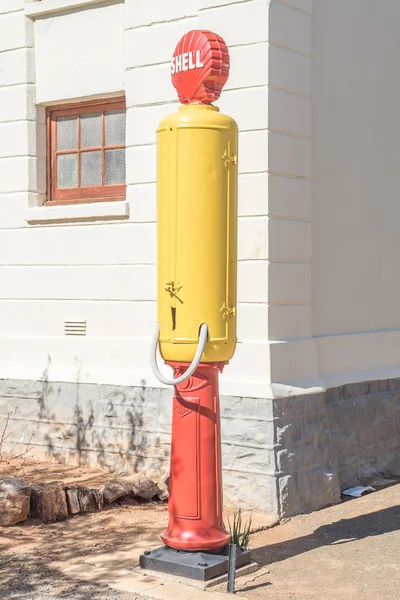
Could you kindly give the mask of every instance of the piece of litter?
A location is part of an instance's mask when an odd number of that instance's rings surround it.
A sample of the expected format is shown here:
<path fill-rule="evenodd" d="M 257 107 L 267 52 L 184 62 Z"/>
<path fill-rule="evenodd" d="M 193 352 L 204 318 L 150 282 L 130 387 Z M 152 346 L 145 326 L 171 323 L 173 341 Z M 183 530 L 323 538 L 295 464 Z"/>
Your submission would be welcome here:
<path fill-rule="evenodd" d="M 353 497 L 361 497 L 362 494 L 369 491 L 377 491 L 371 486 L 355 486 L 357 487 L 349 488 L 347 489 L 342 492 L 343 495 L 345 495 Z"/>

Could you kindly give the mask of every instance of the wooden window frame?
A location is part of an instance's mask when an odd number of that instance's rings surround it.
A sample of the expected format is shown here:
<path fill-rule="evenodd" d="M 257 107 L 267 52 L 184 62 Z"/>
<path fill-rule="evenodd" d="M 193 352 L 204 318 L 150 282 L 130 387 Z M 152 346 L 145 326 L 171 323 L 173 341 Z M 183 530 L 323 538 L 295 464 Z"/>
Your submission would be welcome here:
<path fill-rule="evenodd" d="M 110 149 L 126 149 L 126 145 L 105 145 L 105 125 L 104 112 L 115 110 L 126 110 L 126 102 L 123 98 L 83 102 L 49 107 L 46 111 L 47 135 L 47 194 L 46 205 L 59 205 L 123 200 L 126 196 L 126 184 L 104 185 L 105 170 L 104 161 L 104 151 Z M 78 119 L 78 148 L 58 151 L 56 146 L 57 142 L 56 121 L 58 117 L 88 114 L 102 111 L 102 147 L 80 148 L 80 119 Z M 73 188 L 57 188 L 57 154 L 78 154 L 78 184 L 80 183 L 81 167 L 80 154 L 90 151 L 99 151 L 102 150 L 102 176 L 103 182 L 102 186 L 79 187 Z"/>

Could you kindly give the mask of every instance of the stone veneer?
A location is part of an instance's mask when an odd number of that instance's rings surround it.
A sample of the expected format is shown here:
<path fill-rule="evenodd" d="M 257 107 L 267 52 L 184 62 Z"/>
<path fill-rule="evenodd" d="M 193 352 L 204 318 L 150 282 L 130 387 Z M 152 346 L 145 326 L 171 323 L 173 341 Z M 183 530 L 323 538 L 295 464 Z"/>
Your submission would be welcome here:
<path fill-rule="evenodd" d="M 273 399 L 221 397 L 224 486 L 225 504 L 264 511 L 276 519 L 320 508 L 340 500 L 340 490 L 348 486 L 366 482 L 380 474 L 400 474 L 400 379 L 347 385 L 330 389 L 324 393 Z M 10 413 L 6 450 L 15 450 L 25 446 L 34 434 L 31 444 L 33 450 L 67 461 L 76 461 L 110 468 L 120 473 L 128 473 L 138 470 L 156 478 L 168 470 L 169 460 L 171 416 L 171 391 L 153 388 L 137 388 L 106 385 L 0 380 L 0 433 L 3 429 L 6 415 Z"/>

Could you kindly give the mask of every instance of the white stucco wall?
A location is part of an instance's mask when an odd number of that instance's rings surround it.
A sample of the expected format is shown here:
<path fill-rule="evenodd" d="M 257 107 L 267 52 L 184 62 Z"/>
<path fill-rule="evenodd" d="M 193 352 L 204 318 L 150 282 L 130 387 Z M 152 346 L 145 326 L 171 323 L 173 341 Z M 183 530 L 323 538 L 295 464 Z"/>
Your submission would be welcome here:
<path fill-rule="evenodd" d="M 120 3 L 100 5 L 64 13 L 49 14 L 35 20 L 34 26 L 36 71 L 36 100 L 38 104 L 52 103 L 84 97 L 97 96 L 102 93 L 122 92 L 124 88 L 124 69 L 123 50 L 124 28 L 124 3 Z"/>
<path fill-rule="evenodd" d="M 400 74 L 398 68 L 398 25 L 400 17 L 400 3 L 396 0 L 387 0 L 378 3 L 371 0 L 315 0 L 313 17 L 313 193 L 312 330 L 317 339 L 319 372 L 325 383 L 394 376 L 399 374 L 400 339 L 400 282 L 397 275 L 400 255 L 400 237 L 398 231 L 400 207 L 397 199 L 400 181 L 398 159 Z"/>
<path fill-rule="evenodd" d="M 268 96 L 268 263 L 268 335 L 270 342 L 271 395 L 289 395 L 319 389 L 323 385 L 318 376 L 316 345 L 312 337 L 311 316 L 311 232 L 313 226 L 311 208 L 311 128 L 312 106 L 311 94 L 312 16 L 312 1 L 295 1 L 287 2 L 269 2 L 269 33 L 268 56 L 269 79 Z"/>
<path fill-rule="evenodd" d="M 269 382 L 269 351 L 267 321 L 267 207 L 268 113 L 267 109 L 268 59 L 267 47 L 269 10 L 267 0 L 257 0 L 229 5 L 213 0 L 150 2 L 143 0 L 104 3 L 71 1 L 69 10 L 57 10 L 67 6 L 66 0 L 46 0 L 28 5 L 29 18 L 24 15 L 22 0 L 13 4 L 0 0 L 0 23 L 12 24 L 13 33 L 2 43 L 10 64 L 19 63 L 12 81 L 8 79 L 0 89 L 1 115 L 6 115 L 0 142 L 0 229 L 0 378 L 37 379 L 45 373 L 51 380 L 96 382 L 139 385 L 159 385 L 150 373 L 148 362 L 149 342 L 156 319 L 156 291 L 155 130 L 162 117 L 177 108 L 176 93 L 170 82 L 169 61 L 178 40 L 186 31 L 199 27 L 219 30 L 229 44 L 232 58 L 232 73 L 220 106 L 239 121 L 241 146 L 240 167 L 239 314 L 237 354 L 221 380 L 221 392 L 226 394 L 266 396 Z M 127 103 L 127 201 L 122 209 L 113 210 L 110 202 L 97 206 L 43 207 L 45 180 L 45 149 L 44 106 L 68 100 L 117 95 L 125 91 Z M 88 336 L 79 338 L 63 336 L 63 320 L 86 319 Z M 31 12 L 46 10 L 44 15 Z"/>
<path fill-rule="evenodd" d="M 217 30 L 229 45 L 233 69 L 218 106 L 237 120 L 240 131 L 238 310 L 238 343 L 236 355 L 221 379 L 221 393 L 260 397 L 306 391 L 348 381 L 398 375 L 400 288 L 395 275 L 400 246 L 396 229 L 397 155 L 397 119 L 396 20 L 400 12 L 397 0 L 387 0 L 384 10 L 372 0 L 231 0 L 133 0 L 105 2 L 98 0 L 0 0 L 0 293 L 0 378 L 37 379 L 45 373 L 52 380 L 157 385 L 148 366 L 149 343 L 156 317 L 156 287 L 155 130 L 162 117 L 177 108 L 176 94 L 170 82 L 169 61 L 179 37 L 192 28 Z M 73 100 L 118 96 L 125 92 L 127 104 L 127 202 L 45 208 L 45 106 Z M 63 330 L 64 320 L 87 320 L 87 337 L 65 337 Z"/>

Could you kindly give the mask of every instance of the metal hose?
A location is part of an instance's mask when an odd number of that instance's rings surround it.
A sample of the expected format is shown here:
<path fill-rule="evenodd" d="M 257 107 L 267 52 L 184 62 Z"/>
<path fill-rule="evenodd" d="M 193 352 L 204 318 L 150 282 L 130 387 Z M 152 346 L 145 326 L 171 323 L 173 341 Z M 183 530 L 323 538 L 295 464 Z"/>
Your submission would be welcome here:
<path fill-rule="evenodd" d="M 199 335 L 199 341 L 196 352 L 192 362 L 186 371 L 179 377 L 175 379 L 170 379 L 164 376 L 159 370 L 157 362 L 157 350 L 159 343 L 160 325 L 157 323 L 155 331 L 152 339 L 151 348 L 150 363 L 152 371 L 156 378 L 162 383 L 168 385 L 176 385 L 181 383 L 188 379 L 196 370 L 201 360 L 208 338 L 208 324 L 201 324 Z"/>

